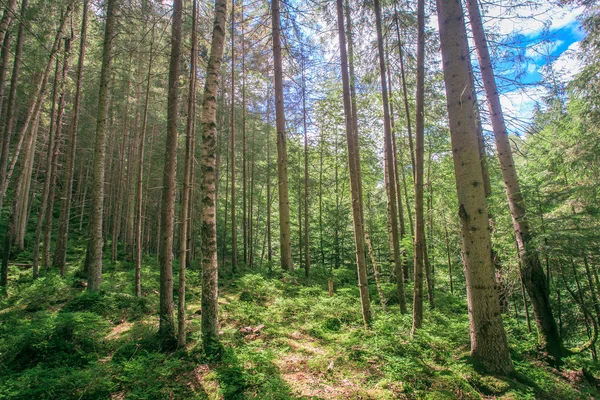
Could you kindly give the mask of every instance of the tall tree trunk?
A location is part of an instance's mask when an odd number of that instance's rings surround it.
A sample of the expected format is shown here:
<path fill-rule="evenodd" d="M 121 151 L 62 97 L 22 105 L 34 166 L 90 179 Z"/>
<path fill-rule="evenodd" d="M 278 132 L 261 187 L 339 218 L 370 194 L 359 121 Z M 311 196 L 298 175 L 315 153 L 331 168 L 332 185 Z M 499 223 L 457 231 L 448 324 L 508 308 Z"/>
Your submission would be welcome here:
<path fill-rule="evenodd" d="M 242 63 L 241 71 L 242 79 L 242 225 L 243 247 L 243 262 L 244 266 L 248 266 L 248 218 L 247 195 L 247 154 L 246 121 L 246 98 L 245 55 L 244 8 L 244 1 L 242 0 L 241 3 L 241 12 L 240 23 L 241 27 Z"/>
<path fill-rule="evenodd" d="M 140 141 L 138 151 L 138 165 L 136 191 L 136 215 L 135 238 L 135 292 L 137 297 L 141 297 L 141 278 L 142 252 L 143 212 L 143 180 L 144 170 L 143 172 L 145 144 L 147 129 L 152 70 L 154 58 L 153 50 L 154 44 L 154 30 L 151 34 L 150 50 L 146 80 L 146 89 L 143 114 L 142 119 L 142 127 Z"/>
<path fill-rule="evenodd" d="M 396 179 L 394 163 L 394 155 L 392 143 L 392 134 L 390 114 L 389 110 L 388 87 L 386 76 L 385 55 L 382 30 L 381 12 L 379 0 L 374 0 L 376 20 L 377 36 L 382 97 L 384 117 L 384 149 L 386 156 L 386 163 L 385 168 L 388 174 L 387 190 L 391 227 L 392 247 L 390 250 L 393 255 L 393 263 L 397 278 L 397 287 L 401 313 L 407 313 L 404 289 L 404 284 L 402 268 L 402 261 L 400 249 L 400 242 L 398 224 L 397 196 L 395 183 Z"/>
<path fill-rule="evenodd" d="M 408 139 L 410 151 L 410 157 L 413 174 L 414 177 L 415 167 L 415 156 L 413 144 L 412 131 L 409 102 L 408 97 L 404 63 L 403 44 L 401 40 L 399 25 L 399 16 L 396 4 L 395 5 L 395 24 L 397 37 L 401 76 L 403 95 L 404 105 L 407 123 Z"/>
<path fill-rule="evenodd" d="M 308 143 L 307 122 L 306 99 L 305 61 L 303 57 L 302 62 L 302 96 L 303 118 L 304 144 L 304 230 L 305 262 L 305 276 L 308 278 L 310 274 L 311 263 L 310 246 L 309 210 L 309 180 L 308 157 Z"/>
<path fill-rule="evenodd" d="M 23 0 L 21 5 L 19 25 L 14 55 L 13 65 L 9 95 L 5 116 L 5 120 L 2 133 L 3 137 L 0 158 L 0 208 L 2 208 L 5 191 L 5 187 L 7 183 L 7 172 L 10 144 L 15 126 L 16 122 L 15 114 L 17 93 L 17 87 L 19 79 L 21 63 L 21 57 L 23 46 L 23 41 L 28 0 Z"/>
<path fill-rule="evenodd" d="M 79 119 L 83 79 L 83 70 L 85 57 L 89 0 L 84 0 L 82 15 L 82 23 L 80 33 L 79 53 L 75 94 L 72 113 L 71 122 L 67 139 L 68 147 L 66 155 L 66 163 L 63 189 L 61 197 L 61 205 L 60 209 L 58 230 L 53 261 L 53 266 L 59 268 L 62 277 L 64 277 L 66 261 L 66 254 L 71 208 L 76 149 L 77 149 L 77 132 L 79 124 Z"/>
<path fill-rule="evenodd" d="M 468 65 L 469 52 L 461 2 L 457 0 L 444 1 L 438 0 L 437 4 L 441 47 L 452 145 L 463 246 L 463 257 L 467 287 L 472 357 L 485 368 L 493 372 L 507 374 L 513 370 L 494 280 L 494 268 L 490 259 L 491 244 L 487 209 L 484 192 L 476 130 L 476 116 Z"/>
<path fill-rule="evenodd" d="M 365 247 L 365 235 L 363 221 L 363 205 L 360 187 L 360 161 L 359 148 L 355 146 L 356 143 L 353 136 L 354 129 L 353 129 L 348 68 L 348 63 L 346 49 L 346 41 L 344 24 L 343 5 L 342 0 L 337 0 L 337 18 L 341 60 L 341 69 L 343 88 L 343 99 L 346 129 L 346 138 L 348 149 L 348 163 L 350 174 L 351 196 L 352 200 L 351 202 L 353 217 L 355 244 L 355 251 L 358 273 L 358 282 L 360 293 L 363 320 L 365 325 L 369 326 L 372 318 L 371 311 L 366 268 Z"/>
<path fill-rule="evenodd" d="M 103 216 L 105 161 L 106 157 L 105 145 L 106 139 L 106 127 L 108 116 L 110 82 L 111 84 L 112 51 L 116 33 L 116 23 L 118 0 L 107 0 L 106 21 L 100 83 L 99 98 L 97 112 L 97 121 L 95 138 L 92 186 L 92 204 L 89 216 L 89 233 L 86 264 L 86 269 L 88 273 L 88 290 L 95 291 L 100 289 L 102 278 Z"/>
<path fill-rule="evenodd" d="M 13 157 L 8 166 L 6 173 L 5 175 L 3 170 L 1 175 L 4 179 L 3 185 L 0 189 L 0 205 L 2 204 L 6 191 L 8 183 L 12 176 L 15 166 L 18 162 L 22 146 L 26 142 L 23 165 L 28 164 L 29 149 L 31 142 L 35 135 L 30 134 L 37 131 L 35 128 L 29 129 L 32 121 L 37 121 L 45 98 L 47 84 L 54 61 L 59 49 L 64 29 L 74 5 L 75 0 L 71 0 L 62 16 L 44 71 L 40 76 L 37 82 L 23 123 L 19 135 L 19 139 L 16 148 L 13 153 Z M 7 125 L 11 125 L 10 121 L 7 121 Z M 30 135 L 26 135 L 29 131 Z"/>
<path fill-rule="evenodd" d="M 232 274 L 235 274 L 237 267 L 237 235 L 236 212 L 235 173 L 235 100 L 235 47 L 234 43 L 235 33 L 235 0 L 232 0 L 231 23 L 231 50 L 232 54 L 231 59 L 231 118 L 230 122 L 231 128 L 231 219 L 232 225 L 231 229 L 232 233 L 232 253 L 231 266 Z"/>
<path fill-rule="evenodd" d="M 48 267 L 50 263 L 50 246 L 54 206 L 55 190 L 59 164 L 59 158 L 62 135 L 63 122 L 65 110 L 67 83 L 67 77 L 70 67 L 69 63 L 70 59 L 71 44 L 73 37 L 73 33 L 71 29 L 71 36 L 65 39 L 64 57 L 60 81 L 60 93 L 56 118 L 56 130 L 53 144 L 49 143 L 52 149 L 52 153 L 50 168 L 50 173 L 47 177 L 50 183 L 48 195 L 48 203 L 46 208 L 43 243 L 42 266 Z"/>
<path fill-rule="evenodd" d="M 201 323 L 202 337 L 205 352 L 210 353 L 218 350 L 218 275 L 216 225 L 215 175 L 216 151 L 216 98 L 218 91 L 225 36 L 226 0 L 215 0 L 215 16 L 209 61 L 207 67 L 206 80 L 202 108 L 201 126 L 202 130 L 202 158 L 201 189 L 202 195 L 201 222 L 202 258 L 202 319 Z"/>
<path fill-rule="evenodd" d="M 283 72 L 281 48 L 280 0 L 272 0 L 272 32 L 274 63 L 275 95 L 277 140 L 278 160 L 278 178 L 280 239 L 281 265 L 282 269 L 293 272 L 294 268 L 292 259 L 290 225 L 290 214 L 288 186 L 287 153 L 284 107 L 283 82 Z"/>
<path fill-rule="evenodd" d="M 177 143 L 178 133 L 178 88 L 181 47 L 182 15 L 182 0 L 174 0 L 173 5 L 172 31 L 171 36 L 171 51 L 169 73 L 167 114 L 167 133 L 163 180 L 161 220 L 162 231 L 161 231 L 160 268 L 160 319 L 159 334 L 165 346 L 172 346 L 175 338 L 173 291 L 173 273 L 172 268 L 173 254 L 174 216 L 176 188 Z"/>
<path fill-rule="evenodd" d="M 494 133 L 498 155 L 517 242 L 519 247 L 519 256 L 522 261 L 521 266 L 522 279 L 531 301 L 540 336 L 540 344 L 549 355 L 559 364 L 563 353 L 563 347 L 556 323 L 553 316 L 549 298 L 549 290 L 546 283 L 546 277 L 541 264 L 538 253 L 532 242 L 533 236 L 526 214 L 526 209 L 514 163 L 510 144 L 500 101 L 478 4 L 475 0 L 468 0 L 467 4 L 481 72 L 491 117 L 492 127 Z"/>
<path fill-rule="evenodd" d="M 424 103 L 425 47 L 425 19 L 424 0 L 418 0 L 418 13 L 417 64 L 416 107 L 415 158 L 414 173 L 415 213 L 414 256 L 414 288 L 413 311 L 413 321 L 412 334 L 422 326 L 423 312 L 423 278 L 425 243 L 423 204 L 424 198 L 423 194 L 424 166 Z"/>
<path fill-rule="evenodd" d="M 39 253 L 43 226 L 47 207 L 51 182 L 50 177 L 51 173 L 52 153 L 52 146 L 54 134 L 54 127 L 56 114 L 55 109 L 57 101 L 59 80 L 58 72 L 59 63 L 57 59 L 55 67 L 53 87 L 52 105 L 50 109 L 50 122 L 47 137 L 44 174 L 45 172 L 44 183 L 36 227 L 36 231 L 33 252 L 33 259 L 32 263 L 33 277 L 38 279 L 39 271 Z M 39 163 L 38 168 L 41 163 Z"/>
<path fill-rule="evenodd" d="M 188 251 L 187 244 L 188 223 L 191 189 L 191 176 L 193 165 L 192 143 L 195 132 L 196 108 L 197 47 L 197 0 L 192 0 L 192 30 L 190 58 L 191 59 L 189 88 L 188 95 L 188 111 L 186 129 L 186 141 L 185 154 L 184 175 L 182 199 L 181 227 L 180 236 L 180 258 L 178 304 L 178 347 L 184 347 L 186 343 L 186 323 L 185 302 L 186 268 Z"/>

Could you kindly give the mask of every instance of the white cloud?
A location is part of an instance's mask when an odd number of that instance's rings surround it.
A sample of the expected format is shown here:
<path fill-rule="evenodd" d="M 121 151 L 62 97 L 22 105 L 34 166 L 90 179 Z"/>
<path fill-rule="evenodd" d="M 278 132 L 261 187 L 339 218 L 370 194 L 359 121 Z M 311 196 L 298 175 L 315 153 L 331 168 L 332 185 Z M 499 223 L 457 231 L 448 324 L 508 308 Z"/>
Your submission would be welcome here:
<path fill-rule="evenodd" d="M 583 64 L 578 54 L 580 49 L 580 42 L 575 42 L 570 45 L 568 49 L 559 56 L 552 64 L 553 69 L 557 77 L 561 82 L 566 83 L 573 79 L 574 76 L 581 71 Z"/>
<path fill-rule="evenodd" d="M 560 29 L 572 24 L 583 11 L 582 7 L 574 8 L 560 7 L 549 2 L 545 4 L 536 7 L 527 2 L 523 2 L 523 4 L 515 6 L 509 7 L 501 5 L 487 6 L 483 12 L 486 25 L 490 27 L 495 31 L 504 35 L 517 33 L 529 36 L 534 36 L 541 32 L 546 26 L 553 30 Z"/>

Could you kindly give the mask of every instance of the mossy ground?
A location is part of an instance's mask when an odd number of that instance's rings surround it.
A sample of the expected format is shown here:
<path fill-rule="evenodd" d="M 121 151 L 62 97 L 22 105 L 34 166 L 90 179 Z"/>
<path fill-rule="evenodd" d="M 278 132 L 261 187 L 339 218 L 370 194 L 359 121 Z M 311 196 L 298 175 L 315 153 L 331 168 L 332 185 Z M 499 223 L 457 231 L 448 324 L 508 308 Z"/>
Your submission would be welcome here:
<path fill-rule="evenodd" d="M 316 265 L 310 283 L 299 276 L 256 270 L 232 277 L 222 273 L 220 295 L 220 317 L 223 351 L 221 360 L 205 358 L 200 345 L 200 286 L 198 270 L 190 270 L 188 276 L 187 303 L 189 327 L 187 348 L 166 352 L 157 340 L 158 270 L 155 260 L 147 259 L 142 272 L 144 295 L 139 299 L 132 297 L 134 276 L 132 263 L 105 261 L 103 292 L 96 294 L 84 291 L 78 275 L 84 251 L 71 248 L 69 275 L 63 281 L 50 270 L 33 282 L 30 271 L 11 266 L 9 287 L 0 299 L 0 399 L 298 399 L 471 399 L 490 398 L 513 399 L 565 399 L 598 398 L 599 394 L 589 375 L 598 375 L 599 366 L 583 356 L 569 357 L 560 372 L 537 359 L 534 335 L 528 333 L 523 322 L 509 316 L 505 318 L 516 374 L 511 378 L 482 375 L 469 362 L 469 328 L 464 294 L 437 293 L 437 309 L 425 313 L 424 327 L 414 338 L 410 338 L 411 316 L 400 314 L 393 300 L 395 289 L 391 283 L 383 286 L 391 301 L 385 311 L 379 307 L 376 290 L 371 288 L 375 318 L 371 329 L 364 330 L 353 270 L 334 270 L 335 295 L 328 296 L 325 268 Z"/>

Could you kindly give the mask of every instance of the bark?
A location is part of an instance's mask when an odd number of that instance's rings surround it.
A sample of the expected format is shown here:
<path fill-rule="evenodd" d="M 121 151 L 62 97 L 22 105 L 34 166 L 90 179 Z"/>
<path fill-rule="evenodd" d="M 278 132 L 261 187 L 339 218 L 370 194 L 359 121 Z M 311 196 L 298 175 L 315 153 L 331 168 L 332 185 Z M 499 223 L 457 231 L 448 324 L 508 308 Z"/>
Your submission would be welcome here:
<path fill-rule="evenodd" d="M 33 133 L 37 129 L 29 129 L 32 121 L 37 121 L 44 101 L 48 79 L 57 53 L 58 53 L 64 29 L 74 5 L 75 0 L 71 0 L 66 9 L 61 19 L 49 56 L 47 63 L 43 72 L 40 76 L 37 82 L 24 120 L 19 133 L 19 139 L 11 160 L 5 175 L 3 170 L 1 175 L 4 179 L 2 187 L 0 187 L 0 205 L 2 204 L 6 191 L 8 183 L 10 180 L 15 167 L 19 159 L 22 146 L 25 141 L 25 148 L 23 165 L 28 164 L 29 150 L 32 139 L 35 139 Z M 17 238 L 18 245 L 23 243 Z M 11 125 L 11 121 L 7 121 L 7 125 Z M 19 229 L 15 224 L 14 229 Z M 18 189 L 16 192 L 20 194 Z"/>
<path fill-rule="evenodd" d="M 84 0 L 82 15 L 82 23 L 80 33 L 79 54 L 77 72 L 76 85 L 71 122 L 67 139 L 68 147 L 66 152 L 64 185 L 61 197 L 61 205 L 60 209 L 58 230 L 53 261 L 53 266 L 59 268 L 61 276 L 64 277 L 66 261 L 66 253 L 70 219 L 74 172 L 76 151 L 77 147 L 77 132 L 79 124 L 79 119 L 83 79 L 84 62 L 85 58 L 88 14 L 89 0 Z"/>
<path fill-rule="evenodd" d="M 492 372 L 507 374 L 513 371 L 494 281 L 494 268 L 490 259 L 491 244 L 487 212 L 476 132 L 476 116 L 468 65 L 469 52 L 461 2 L 457 0 L 437 1 L 441 47 L 454 163 L 463 247 L 463 258 L 467 288 L 469 311 L 471 346 L 471 356 L 486 369 Z"/>
<path fill-rule="evenodd" d="M 192 0 L 192 30 L 190 58 L 191 60 L 188 99 L 188 111 L 186 129 L 186 139 L 182 201 L 181 227 L 180 236 L 180 257 L 178 303 L 178 334 L 177 338 L 179 347 L 185 346 L 186 340 L 186 325 L 185 300 L 186 268 L 188 252 L 187 243 L 188 224 L 191 189 L 191 176 L 193 164 L 193 155 L 192 151 L 193 143 L 193 136 L 195 132 L 197 58 L 197 0 Z"/>
<path fill-rule="evenodd" d="M 70 59 L 71 43 L 73 38 L 73 34 L 71 30 L 71 36 L 65 39 L 64 57 L 60 81 L 60 95 L 59 99 L 55 125 L 56 129 L 54 137 L 54 143 L 48 143 L 52 150 L 51 155 L 50 172 L 47 178 L 49 182 L 48 203 L 45 211 L 42 262 L 42 267 L 48 267 L 50 263 L 50 246 L 54 206 L 55 191 L 58 172 L 60 148 L 62 139 L 62 132 L 65 109 L 67 81 L 67 77 L 70 67 L 69 63 Z"/>
<path fill-rule="evenodd" d="M 247 195 L 247 154 L 246 121 L 246 103 L 245 58 L 244 8 L 244 1 L 242 0 L 241 3 L 241 38 L 242 50 L 241 54 L 242 62 L 242 133 L 242 225 L 243 247 L 243 262 L 244 266 L 248 266 L 248 218 Z"/>
<path fill-rule="evenodd" d="M 171 51 L 169 73 L 167 113 L 167 133 L 163 180 L 161 220 L 161 247 L 159 255 L 160 259 L 160 318 L 159 333 L 164 345 L 168 347 L 172 345 L 175 338 L 173 291 L 173 273 L 172 269 L 173 253 L 174 219 L 176 188 L 177 147 L 178 131 L 178 86 L 181 49 L 182 13 L 182 0 L 174 0 L 171 39 Z"/>
<path fill-rule="evenodd" d="M 491 117 L 492 127 L 494 133 L 499 160 L 516 237 L 519 248 L 519 256 L 521 260 L 521 274 L 523 282 L 531 300 L 536 322 L 540 335 L 540 344 L 549 355 L 559 364 L 564 352 L 556 323 L 553 316 L 549 298 L 549 290 L 546 283 L 546 277 L 541 264 L 538 252 L 532 243 L 533 235 L 526 214 L 526 209 L 514 163 L 507 131 L 497 89 L 482 21 L 478 4 L 475 0 L 468 0 L 467 4 L 481 72 Z"/>
<path fill-rule="evenodd" d="M 385 310 L 387 301 L 383 292 L 380 280 L 380 276 L 379 269 L 377 265 L 369 235 L 366 233 L 365 239 L 368 250 L 369 256 L 371 260 L 373 269 L 374 276 L 376 283 L 378 295 L 380 300 L 380 306 Z"/>
<path fill-rule="evenodd" d="M 7 180 L 7 168 L 8 164 L 10 143 L 13 135 L 16 121 L 15 115 L 17 92 L 17 87 L 19 79 L 21 63 L 21 56 L 23 47 L 26 11 L 27 11 L 28 0 L 23 0 L 20 13 L 20 19 L 14 56 L 10 88 L 5 117 L 5 121 L 2 132 L 3 137 L 0 155 L 0 208 L 2 208 L 5 191 L 5 187 Z"/>
<path fill-rule="evenodd" d="M 218 350 L 218 275 L 217 252 L 216 219 L 215 178 L 216 156 L 216 99 L 219 84 L 225 36 L 226 0 L 215 0 L 215 16 L 209 61 L 208 62 L 201 117 L 202 141 L 201 195 L 202 202 L 201 213 L 202 267 L 202 317 L 201 326 L 204 349 L 208 353 Z"/>
<path fill-rule="evenodd" d="M 12 39 L 12 35 L 10 30 L 8 30 L 4 37 L 3 41 L 1 42 L 0 59 L 0 117 L 4 109 L 3 105 L 4 105 L 6 82 L 6 75 L 8 71 L 10 64 L 10 50 Z M 0 127 L 0 129 L 4 127 L 5 120 L 3 118 Z M 2 143 L 3 137 L 0 137 L 0 148 L 2 147 Z"/>
<path fill-rule="evenodd" d="M 311 263 L 310 246 L 310 239 L 309 214 L 308 210 L 309 206 L 309 181 L 308 158 L 308 142 L 307 123 L 306 100 L 305 62 L 303 58 L 302 63 L 302 96 L 303 118 L 304 146 L 304 224 L 305 268 L 305 276 L 308 278 L 310 274 Z"/>
<path fill-rule="evenodd" d="M 280 5 L 279 0 L 272 0 L 272 32 L 274 63 L 275 96 L 278 163 L 278 188 L 279 198 L 280 236 L 281 266 L 283 270 L 293 272 L 294 268 L 292 259 L 290 225 L 290 214 L 288 186 L 287 153 L 284 107 L 283 84 L 283 72 L 281 46 Z"/>
<path fill-rule="evenodd" d="M 383 42 L 381 15 L 379 0 L 375 0 L 374 3 L 376 19 L 381 87 L 384 117 L 384 144 L 385 158 L 386 162 L 384 167 L 387 172 L 388 178 L 387 182 L 388 208 L 389 219 L 391 223 L 391 240 L 392 244 L 390 251 L 393 255 L 393 263 L 397 278 L 398 292 L 401 313 L 407 313 L 403 282 L 402 261 L 400 250 L 400 242 L 398 225 L 397 198 L 393 148 L 392 143 L 392 134 L 390 114 L 389 110 L 388 87 L 386 76 L 385 63 L 385 54 Z"/>
<path fill-rule="evenodd" d="M 144 170 L 143 172 L 145 144 L 147 131 L 149 104 L 151 84 L 151 79 L 154 56 L 153 50 L 154 44 L 154 32 L 152 32 L 147 74 L 146 79 L 146 88 L 143 113 L 141 134 L 138 152 L 137 180 L 136 187 L 136 213 L 135 236 L 135 292 L 137 297 L 141 297 L 141 277 L 142 253 L 143 211 L 143 180 Z"/>
<path fill-rule="evenodd" d="M 51 118 L 50 124 L 47 137 L 48 137 L 46 145 L 45 169 L 44 170 L 45 174 L 44 183 L 36 227 L 36 232 L 33 253 L 32 269 L 34 278 L 38 278 L 39 274 L 39 254 L 42 231 L 44 224 L 44 220 L 46 213 L 51 182 L 50 180 L 52 157 L 52 147 L 54 131 L 55 118 L 56 116 L 55 109 L 57 101 L 59 80 L 58 75 L 58 68 L 59 64 L 57 59 L 55 67 L 53 89 L 53 96 L 52 105 L 50 110 Z"/>
<path fill-rule="evenodd" d="M 231 127 L 231 205 L 231 221 L 232 225 L 231 229 L 232 235 L 232 255 L 231 266 L 232 274 L 235 274 L 237 267 L 237 234 L 236 213 L 235 172 L 235 106 L 235 51 L 234 40 L 235 36 L 234 32 L 235 24 L 235 0 L 232 0 L 231 23 L 231 50 L 232 54 L 231 65 L 231 119 L 230 123 Z"/>
<path fill-rule="evenodd" d="M 92 187 L 92 202 L 89 219 L 89 233 L 86 264 L 86 269 L 88 273 L 88 291 L 99 291 L 102 281 L 103 212 L 105 164 L 106 154 L 105 146 L 106 142 L 106 126 L 108 117 L 109 95 L 111 80 L 113 42 L 116 36 L 116 23 L 118 0 L 107 0 L 106 21 L 100 83 L 94 151 Z"/>
<path fill-rule="evenodd" d="M 423 194 L 424 168 L 424 85 L 425 63 L 424 53 L 425 37 L 425 21 L 424 0 L 418 0 L 418 7 L 417 71 L 416 104 L 415 161 L 413 172 L 414 180 L 415 204 L 415 223 L 414 246 L 414 287 L 413 310 L 413 319 L 412 334 L 422 326 L 423 312 L 423 279 L 425 244 L 423 205 L 424 198 Z"/>
<path fill-rule="evenodd" d="M 366 268 L 365 247 L 365 235 L 363 221 L 362 194 L 359 188 L 360 182 L 360 161 L 359 148 L 355 146 L 354 133 L 352 120 L 349 77 L 344 24 L 343 7 L 342 0 L 337 0 L 337 18 L 341 60 L 341 69 L 343 89 L 343 99 L 346 129 L 346 138 L 348 149 L 348 163 L 350 174 L 351 196 L 355 242 L 355 251 L 358 273 L 358 281 L 362 310 L 363 319 L 365 326 L 369 326 L 372 320 Z"/>
<path fill-rule="evenodd" d="M 404 64 L 403 44 L 402 44 L 399 26 L 399 18 L 398 11 L 395 4 L 395 24 L 397 37 L 400 66 L 403 95 L 404 105 L 407 122 L 408 139 L 410 151 L 410 156 L 413 175 L 414 177 L 415 167 L 415 157 L 413 145 L 412 131 L 409 102 L 408 98 Z"/>

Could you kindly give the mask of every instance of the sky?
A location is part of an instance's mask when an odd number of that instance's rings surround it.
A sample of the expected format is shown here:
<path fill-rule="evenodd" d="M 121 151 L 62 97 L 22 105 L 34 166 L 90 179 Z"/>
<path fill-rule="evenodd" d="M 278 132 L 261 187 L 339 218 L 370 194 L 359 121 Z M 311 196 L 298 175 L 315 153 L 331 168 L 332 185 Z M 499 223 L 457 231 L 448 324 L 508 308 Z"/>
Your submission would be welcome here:
<path fill-rule="evenodd" d="M 555 80 L 566 84 L 581 68 L 577 53 L 580 41 L 586 36 L 577 18 L 582 12 L 582 8 L 562 8 L 547 3 L 536 9 L 524 5 L 510 11 L 500 7 L 488 7 L 484 13 L 486 28 L 506 36 L 505 42 L 513 47 L 512 53 L 516 56 L 499 64 L 497 70 L 497 74 L 524 84 L 525 88 L 507 81 L 499 82 L 501 88 L 501 102 L 506 115 L 526 123 L 531 120 L 535 105 L 546 93 L 546 89 L 541 85 L 552 83 L 544 74 L 545 67 L 551 64 L 555 73 Z M 510 130 L 519 132 L 523 125 L 514 124 Z"/>

